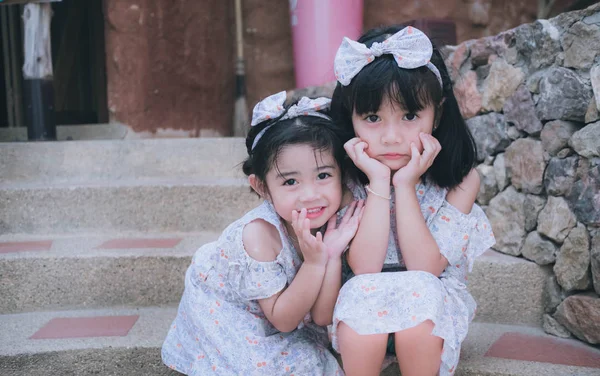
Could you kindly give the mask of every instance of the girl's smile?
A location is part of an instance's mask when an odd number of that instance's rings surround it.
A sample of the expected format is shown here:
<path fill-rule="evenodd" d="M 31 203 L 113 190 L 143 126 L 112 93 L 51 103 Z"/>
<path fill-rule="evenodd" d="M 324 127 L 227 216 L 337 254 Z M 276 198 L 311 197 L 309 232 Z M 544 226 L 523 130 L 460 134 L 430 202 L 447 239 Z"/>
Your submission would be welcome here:
<path fill-rule="evenodd" d="M 324 150 L 315 150 L 312 146 L 304 144 L 288 145 L 281 150 L 273 167 L 267 174 L 266 181 L 269 196 L 278 214 L 289 224 L 294 210 L 299 212 L 303 209 L 307 209 L 307 217 L 310 221 L 310 228 L 315 230 L 321 227 L 336 213 L 340 206 L 342 198 L 342 192 L 341 171 L 330 151 Z"/>
<path fill-rule="evenodd" d="M 312 219 L 314 219 L 320 217 L 325 211 L 326 207 L 317 207 L 315 208 L 311 208 L 307 209 L 307 218 Z"/>

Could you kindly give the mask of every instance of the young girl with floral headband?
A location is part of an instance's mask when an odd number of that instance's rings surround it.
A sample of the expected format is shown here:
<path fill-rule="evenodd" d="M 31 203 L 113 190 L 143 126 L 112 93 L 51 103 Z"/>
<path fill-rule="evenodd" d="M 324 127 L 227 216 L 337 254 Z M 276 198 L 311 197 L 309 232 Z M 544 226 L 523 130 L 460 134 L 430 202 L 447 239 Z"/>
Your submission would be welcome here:
<path fill-rule="evenodd" d="M 162 348 L 163 363 L 186 375 L 343 375 L 336 358 L 328 351 L 327 331 L 322 327 L 331 323 L 334 306 L 341 283 L 341 255 L 356 232 L 363 202 L 352 202 L 352 193 L 343 189 L 341 164 L 345 155 L 339 131 L 326 113 L 330 100 L 324 97 L 312 100 L 305 97 L 292 106 L 284 106 L 286 92 L 280 92 L 257 104 L 253 112 L 252 126 L 246 141 L 248 157 L 242 166 L 251 186 L 264 200 L 262 204 L 228 226 L 217 241 L 202 246 L 196 253 L 185 277 L 185 289 L 177 314 Z M 337 212 L 343 204 L 350 203 L 344 215 L 338 220 Z"/>
<path fill-rule="evenodd" d="M 341 353 L 346 375 L 379 375 L 386 351 L 397 356 L 402 376 L 423 375 L 452 375 L 456 369 L 462 344 L 477 306 L 467 290 L 467 275 L 473 265 L 474 259 L 494 244 L 494 237 L 484 212 L 474 202 L 481 183 L 474 167 L 476 160 L 475 144 L 461 116 L 444 61 L 425 34 L 415 28 L 390 27 L 368 31 L 357 42 L 346 38 L 338 50 L 335 60 L 335 71 L 338 81 L 332 100 L 332 118 L 347 132 L 345 148 L 352 162 L 348 170 L 358 183 L 351 188 L 356 199 L 366 199 L 363 218 L 345 257 L 345 281 L 335 307 L 332 334 L 334 348 Z"/>

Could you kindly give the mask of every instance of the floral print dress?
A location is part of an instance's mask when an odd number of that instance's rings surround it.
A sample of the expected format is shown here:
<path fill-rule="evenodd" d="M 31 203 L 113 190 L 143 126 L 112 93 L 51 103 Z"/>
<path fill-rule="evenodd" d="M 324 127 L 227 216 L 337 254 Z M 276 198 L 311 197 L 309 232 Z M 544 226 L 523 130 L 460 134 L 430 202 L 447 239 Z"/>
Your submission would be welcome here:
<path fill-rule="evenodd" d="M 185 288 L 177 313 L 162 347 L 162 360 L 168 366 L 186 375 L 343 375 L 341 368 L 332 353 L 327 349 L 328 341 L 326 329 L 313 324 L 309 313 L 295 331 L 287 333 L 279 332 L 267 319 L 256 300 L 272 296 L 290 284 L 302 264 L 298 254 L 286 235 L 286 230 L 270 202 L 265 202 L 227 227 L 217 241 L 202 246 L 195 254 L 185 277 Z M 242 235 L 245 225 L 256 219 L 261 219 L 270 223 L 278 229 L 283 247 L 276 260 L 269 262 L 260 262 L 251 258 L 243 248 Z"/>
<path fill-rule="evenodd" d="M 393 195 L 390 205 L 391 229 L 386 258 L 382 273 L 354 276 L 346 263 L 344 269 L 344 283 L 337 300 L 332 328 L 332 340 L 334 349 L 339 350 L 337 327 L 341 320 L 359 334 L 393 333 L 413 327 L 427 320 L 434 322 L 433 334 L 444 339 L 440 375 L 452 375 L 458 363 L 461 344 L 468 332 L 468 326 L 474 315 L 477 305 L 467 289 L 468 274 L 471 270 L 475 259 L 495 243 L 490 223 L 481 208 L 475 204 L 470 214 L 464 214 L 445 200 L 447 190 L 428 184 L 420 183 L 415 187 L 421 210 L 428 226 L 442 253 L 448 260 L 448 266 L 439 278 L 429 273 L 421 271 L 406 271 L 398 246 Z M 365 199 L 367 195 L 363 187 L 350 185 L 356 199 Z"/>

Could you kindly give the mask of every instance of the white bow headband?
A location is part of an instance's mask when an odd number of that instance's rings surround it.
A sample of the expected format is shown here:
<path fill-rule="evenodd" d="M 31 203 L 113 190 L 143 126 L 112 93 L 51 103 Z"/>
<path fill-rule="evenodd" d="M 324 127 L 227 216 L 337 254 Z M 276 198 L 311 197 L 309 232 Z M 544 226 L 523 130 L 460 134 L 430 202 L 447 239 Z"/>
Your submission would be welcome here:
<path fill-rule="evenodd" d="M 399 31 L 382 42 L 374 42 L 370 48 L 363 44 L 345 37 L 336 54 L 334 62 L 335 75 L 338 81 L 344 86 L 349 85 L 351 81 L 362 69 L 376 58 L 384 54 L 392 54 L 399 67 L 407 69 L 413 69 L 424 66 L 428 67 L 436 76 L 443 89 L 443 84 L 439 70 L 430 62 L 433 52 L 433 47 L 431 42 L 427 36 L 421 31 L 410 26 Z"/>
<path fill-rule="evenodd" d="M 285 111 L 284 105 L 286 98 L 286 92 L 282 91 L 266 98 L 256 104 L 253 110 L 252 117 L 251 126 L 254 126 L 267 120 L 279 118 Z M 315 116 L 330 120 L 331 118 L 317 111 L 329 108 L 331 100 L 329 98 L 321 97 L 315 99 L 311 99 L 307 97 L 302 97 L 298 103 L 290 107 L 285 114 L 279 120 L 291 119 L 300 116 Z M 273 124 L 271 124 L 260 131 L 254 140 L 251 150 L 253 150 L 260 139 L 264 134 Z"/>

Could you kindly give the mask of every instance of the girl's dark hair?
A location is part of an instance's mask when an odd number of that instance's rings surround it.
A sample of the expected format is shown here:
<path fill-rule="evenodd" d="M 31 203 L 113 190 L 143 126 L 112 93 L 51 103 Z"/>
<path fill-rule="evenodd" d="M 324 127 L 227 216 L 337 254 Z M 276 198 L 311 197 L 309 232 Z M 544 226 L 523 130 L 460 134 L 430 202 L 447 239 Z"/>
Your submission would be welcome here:
<path fill-rule="evenodd" d="M 246 139 L 246 145 L 248 157 L 243 163 L 243 172 L 248 176 L 253 174 L 264 184 L 268 172 L 276 166 L 278 156 L 285 147 L 291 145 L 305 144 L 309 145 L 317 152 L 331 152 L 343 175 L 343 166 L 345 153 L 340 135 L 341 131 L 332 120 L 310 115 L 303 115 L 289 119 L 280 120 L 291 106 L 297 102 L 285 106 L 285 111 L 280 117 L 262 122 L 251 128 Z M 252 146 L 257 135 L 268 126 L 270 126 L 261 137 L 253 150 Z M 328 111 L 321 110 L 320 113 L 329 116 Z"/>
<path fill-rule="evenodd" d="M 343 131 L 342 139 L 346 141 L 355 136 L 352 121 L 353 110 L 358 114 L 365 114 L 377 112 L 383 100 L 387 98 L 409 112 L 417 112 L 430 105 L 434 106 L 435 116 L 433 136 L 440 142 L 442 148 L 432 165 L 424 175 L 425 179 L 443 188 L 455 188 L 476 164 L 476 146 L 461 114 L 444 60 L 438 49 L 434 46 L 431 62 L 437 67 L 441 75 L 443 84 L 443 89 L 434 73 L 428 68 L 405 69 L 398 67 L 392 55 L 386 54 L 376 58 L 373 62 L 365 66 L 352 80 L 348 86 L 343 86 L 338 82 L 332 97 L 331 114 L 335 122 Z M 382 42 L 403 28 L 399 25 L 383 28 L 373 29 L 365 33 L 358 41 L 369 47 L 375 42 Z M 367 177 L 348 159 L 347 167 L 352 176 L 364 184 L 368 183 Z"/>

